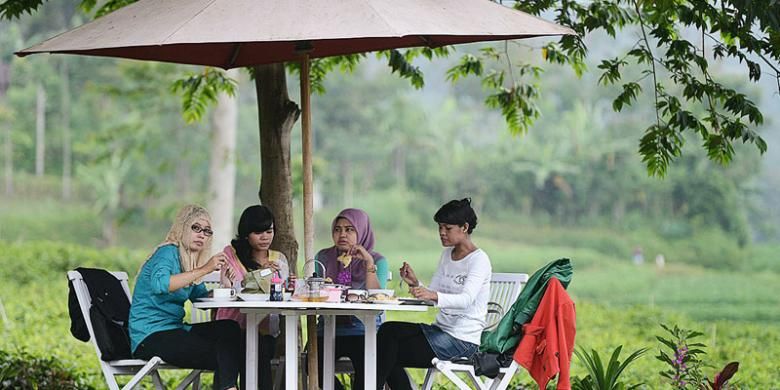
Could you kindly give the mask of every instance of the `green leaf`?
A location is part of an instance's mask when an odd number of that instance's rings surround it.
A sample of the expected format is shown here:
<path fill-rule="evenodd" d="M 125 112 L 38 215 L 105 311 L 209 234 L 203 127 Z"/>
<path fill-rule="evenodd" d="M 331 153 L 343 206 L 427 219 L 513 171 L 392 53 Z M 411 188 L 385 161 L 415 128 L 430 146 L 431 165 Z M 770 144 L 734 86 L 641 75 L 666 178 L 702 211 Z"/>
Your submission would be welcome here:
<path fill-rule="evenodd" d="M 224 92 L 231 96 L 235 95 L 236 81 L 227 77 L 223 71 L 212 68 L 205 68 L 203 72 L 198 74 L 191 73 L 185 78 L 174 81 L 171 86 L 171 91 L 182 94 L 182 109 L 184 118 L 187 123 L 191 123 L 199 121 L 202 119 L 209 105 L 216 102 L 218 93 Z"/>
<path fill-rule="evenodd" d="M 419 67 L 413 66 L 401 52 L 397 50 L 388 50 L 388 64 L 391 68 L 393 73 L 397 73 L 400 77 L 408 79 L 416 89 L 421 89 L 424 85 L 423 74 Z"/>
<path fill-rule="evenodd" d="M 4 0 L 0 5 L 0 19 L 6 19 L 11 20 L 19 17 L 26 13 L 31 14 L 41 6 L 45 0 Z"/>
<path fill-rule="evenodd" d="M 483 65 L 481 60 L 470 54 L 465 54 L 461 59 L 459 64 L 448 70 L 447 75 L 447 80 L 453 82 L 454 82 L 469 75 L 481 76 L 483 71 Z"/>

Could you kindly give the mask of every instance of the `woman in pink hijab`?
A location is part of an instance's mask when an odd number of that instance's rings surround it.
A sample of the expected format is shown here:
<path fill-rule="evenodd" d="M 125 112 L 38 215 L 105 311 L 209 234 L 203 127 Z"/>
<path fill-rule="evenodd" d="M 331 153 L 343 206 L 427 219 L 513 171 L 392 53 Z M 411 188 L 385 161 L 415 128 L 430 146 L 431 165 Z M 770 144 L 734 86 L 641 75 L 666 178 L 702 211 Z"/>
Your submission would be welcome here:
<path fill-rule="evenodd" d="M 333 246 L 320 250 L 315 258 L 325 266 L 324 272 L 318 265 L 317 273 L 331 279 L 335 283 L 345 285 L 355 289 L 385 289 L 388 272 L 388 262 L 383 255 L 373 250 L 375 241 L 369 218 L 364 210 L 349 208 L 340 212 L 334 219 L 331 227 Z M 350 359 L 355 370 L 355 378 L 352 388 L 358 390 L 363 389 L 364 357 L 364 326 L 356 317 L 352 316 L 337 316 L 335 351 L 337 359 L 344 356 Z M 320 382 L 322 382 L 322 348 L 319 348 Z M 322 322 L 318 329 L 318 341 L 322 346 Z M 379 315 L 377 319 L 377 329 L 382 322 L 384 315 Z M 337 379 L 335 383 L 336 389 L 343 389 L 342 384 Z"/>

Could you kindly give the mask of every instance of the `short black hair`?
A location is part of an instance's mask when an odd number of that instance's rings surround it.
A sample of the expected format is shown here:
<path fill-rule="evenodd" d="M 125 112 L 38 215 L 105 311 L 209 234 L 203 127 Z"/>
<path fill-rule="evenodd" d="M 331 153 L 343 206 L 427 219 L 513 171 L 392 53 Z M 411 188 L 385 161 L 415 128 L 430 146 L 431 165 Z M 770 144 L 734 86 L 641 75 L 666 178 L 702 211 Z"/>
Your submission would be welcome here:
<path fill-rule="evenodd" d="M 245 238 L 251 233 L 259 233 L 269 230 L 274 224 L 274 216 L 270 209 L 264 205 L 254 205 L 246 208 L 241 215 L 238 226 L 238 239 Z"/>
<path fill-rule="evenodd" d="M 467 233 L 471 234 L 477 226 L 477 217 L 475 212 L 471 206 L 471 198 L 465 198 L 460 200 L 453 200 L 445 204 L 438 210 L 434 216 L 434 220 L 438 223 L 442 223 L 461 226 L 461 227 L 468 223 L 468 228 Z"/>

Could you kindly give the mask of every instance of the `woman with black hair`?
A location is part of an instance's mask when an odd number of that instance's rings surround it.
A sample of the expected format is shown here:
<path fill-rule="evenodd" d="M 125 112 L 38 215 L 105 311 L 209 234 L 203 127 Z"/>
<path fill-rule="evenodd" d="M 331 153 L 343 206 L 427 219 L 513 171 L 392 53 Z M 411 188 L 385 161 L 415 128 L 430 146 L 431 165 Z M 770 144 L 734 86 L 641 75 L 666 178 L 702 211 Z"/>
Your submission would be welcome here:
<path fill-rule="evenodd" d="M 400 276 L 410 287 L 410 291 L 416 298 L 433 301 L 440 310 L 433 324 L 423 324 L 400 322 L 386 322 L 380 327 L 377 337 L 377 388 L 382 390 L 385 380 L 392 390 L 412 389 L 404 367 L 429 368 L 434 357 L 443 360 L 449 360 L 456 357 L 469 357 L 477 351 L 485 322 L 492 269 L 488 255 L 471 241 L 471 234 L 477 226 L 477 217 L 472 207 L 470 198 L 448 202 L 436 212 L 434 219 L 438 224 L 439 237 L 444 248 L 437 268 L 428 287 L 421 283 L 408 263 L 404 262 L 400 270 Z"/>
<path fill-rule="evenodd" d="M 254 205 L 245 209 L 240 217 L 237 236 L 225 247 L 223 252 L 227 260 L 226 265 L 221 271 L 221 285 L 228 288 L 239 287 L 246 274 L 256 269 L 269 269 L 274 272 L 278 272 L 280 278 L 286 280 L 289 276 L 289 267 L 284 253 L 269 249 L 274 237 L 274 218 L 270 209 L 263 205 Z M 273 389 L 270 362 L 274 355 L 274 349 L 279 331 L 279 322 L 278 315 L 270 315 L 261 321 L 259 329 L 262 336 L 258 339 L 260 343 L 259 370 L 260 389 Z M 217 320 L 228 319 L 238 322 L 242 330 L 246 332 L 246 315 L 234 308 L 219 308 L 216 316 Z"/>

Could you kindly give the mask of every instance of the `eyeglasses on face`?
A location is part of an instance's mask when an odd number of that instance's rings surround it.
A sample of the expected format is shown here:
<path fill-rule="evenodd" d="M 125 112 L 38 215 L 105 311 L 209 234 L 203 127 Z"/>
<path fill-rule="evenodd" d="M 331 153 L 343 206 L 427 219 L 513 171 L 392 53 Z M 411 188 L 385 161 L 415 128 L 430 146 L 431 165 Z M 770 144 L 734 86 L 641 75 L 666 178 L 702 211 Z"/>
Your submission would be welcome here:
<path fill-rule="evenodd" d="M 205 236 L 209 237 L 213 235 L 214 232 L 211 229 L 203 227 L 197 224 L 193 224 L 191 227 L 192 231 L 196 233 L 200 233 L 202 232 Z"/>

